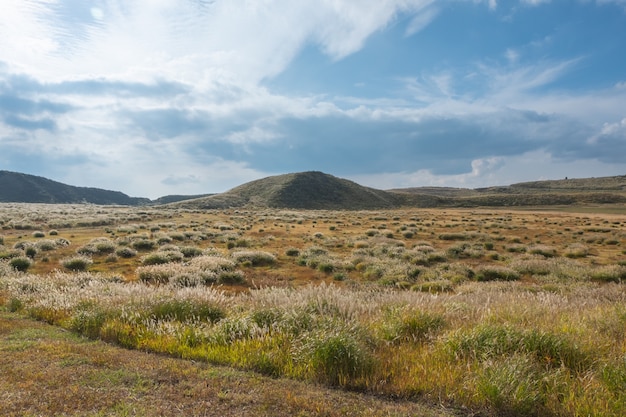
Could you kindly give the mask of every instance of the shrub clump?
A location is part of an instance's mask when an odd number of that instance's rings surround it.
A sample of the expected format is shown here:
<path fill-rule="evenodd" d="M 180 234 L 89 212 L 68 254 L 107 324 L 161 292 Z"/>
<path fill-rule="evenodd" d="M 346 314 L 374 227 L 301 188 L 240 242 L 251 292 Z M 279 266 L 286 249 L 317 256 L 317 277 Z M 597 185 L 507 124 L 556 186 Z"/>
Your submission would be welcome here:
<path fill-rule="evenodd" d="M 148 251 L 154 249 L 157 245 L 157 244 L 154 240 L 144 239 L 140 239 L 132 242 L 131 245 L 135 250 L 140 251 Z"/>
<path fill-rule="evenodd" d="M 116 255 L 122 258 L 131 258 L 136 256 L 137 255 L 137 251 L 129 247 L 122 247 L 118 249 L 115 251 Z"/>
<path fill-rule="evenodd" d="M 510 268 L 501 266 L 490 266 L 486 265 L 478 268 L 475 275 L 476 280 L 481 282 L 492 281 L 514 281 L 520 279 L 520 274 L 516 271 Z"/>
<path fill-rule="evenodd" d="M 32 260 L 27 257 L 23 256 L 13 258 L 9 261 L 9 265 L 14 269 L 21 272 L 26 272 L 28 269 L 32 264 Z"/>
<path fill-rule="evenodd" d="M 533 245 L 528 248 L 528 251 L 530 254 L 539 255 L 546 257 L 552 257 L 556 256 L 556 249 L 553 247 L 547 245 L 543 245 L 537 244 L 538 245 Z"/>
<path fill-rule="evenodd" d="M 276 257 L 272 254 L 267 252 L 261 251 L 237 251 L 231 255 L 236 262 L 239 263 L 249 262 L 252 266 L 273 265 L 276 261 Z"/>
<path fill-rule="evenodd" d="M 38 250 L 43 251 L 51 251 L 55 250 L 59 246 L 64 246 L 59 244 L 56 240 L 45 239 L 37 242 L 36 242 L 35 246 Z"/>
<path fill-rule="evenodd" d="M 82 255 L 78 255 L 80 256 L 75 256 L 67 258 L 61 260 L 61 265 L 68 270 L 76 272 L 81 271 L 85 271 L 93 264 L 93 260 L 89 257 Z"/>
<path fill-rule="evenodd" d="M 467 240 L 469 236 L 465 233 L 444 233 L 439 235 L 439 239 L 442 240 L 450 241 L 457 240 Z"/>
<path fill-rule="evenodd" d="M 159 251 L 151 253 L 142 257 L 141 261 L 142 265 L 155 265 L 181 261 L 184 257 L 182 253 L 178 251 L 171 251 Z"/>
<path fill-rule="evenodd" d="M 579 243 L 575 243 L 567 246 L 564 252 L 565 257 L 574 259 L 577 258 L 583 258 L 589 255 L 589 247 L 583 244 Z"/>
<path fill-rule="evenodd" d="M 95 255 L 110 254 L 115 252 L 116 248 L 115 243 L 110 240 L 106 238 L 97 238 L 92 240 L 86 245 L 78 249 L 77 248 L 77 253 L 83 255 Z"/>

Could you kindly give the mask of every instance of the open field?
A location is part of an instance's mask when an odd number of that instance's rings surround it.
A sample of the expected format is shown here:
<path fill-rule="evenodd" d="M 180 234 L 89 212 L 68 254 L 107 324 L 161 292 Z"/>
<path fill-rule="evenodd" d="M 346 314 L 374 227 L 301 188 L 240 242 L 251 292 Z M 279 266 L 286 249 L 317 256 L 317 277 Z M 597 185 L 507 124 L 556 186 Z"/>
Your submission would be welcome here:
<path fill-rule="evenodd" d="M 8 311 L 50 323 L 88 337 L 142 352 L 142 360 L 172 363 L 170 357 L 196 361 L 175 364 L 203 363 L 192 378 L 205 378 L 209 364 L 227 365 L 253 374 L 237 374 L 260 395 L 280 399 L 292 383 L 280 384 L 284 377 L 302 383 L 368 394 L 361 399 L 382 406 L 370 415 L 408 415 L 417 413 L 409 408 L 388 410 L 381 399 L 400 399 L 439 410 L 454 410 L 459 415 L 558 416 L 626 416 L 626 216 L 621 214 L 493 209 L 401 209 L 373 211 L 227 210 L 199 211 L 178 209 L 6 204 L 0 206 L 0 303 Z M 348 415 L 310 395 L 298 399 L 299 407 L 284 414 Z M 129 411 L 100 408 L 94 401 L 86 415 L 141 415 Z M 0 352 L 10 358 L 11 343 L 4 337 Z M 79 365 L 63 367 L 69 379 Z M 148 388 L 158 384 L 149 373 L 145 375 Z M 328 413 L 316 412 L 316 404 Z"/>

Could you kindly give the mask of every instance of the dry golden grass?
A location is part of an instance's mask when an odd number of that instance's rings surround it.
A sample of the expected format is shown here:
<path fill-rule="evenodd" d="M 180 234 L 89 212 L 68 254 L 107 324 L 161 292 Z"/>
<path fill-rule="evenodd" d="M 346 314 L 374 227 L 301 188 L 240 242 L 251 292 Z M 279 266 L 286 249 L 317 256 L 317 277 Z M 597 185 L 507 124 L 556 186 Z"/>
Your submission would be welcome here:
<path fill-rule="evenodd" d="M 28 275 L 13 273 L 0 263 L 0 304 L 52 323 L 125 346 L 276 375 L 363 391 L 380 397 L 355 396 L 330 390 L 337 399 L 325 404 L 314 396 L 292 395 L 290 386 L 312 386 L 216 368 L 238 377 L 254 399 L 237 390 L 230 409 L 217 407 L 217 415 L 244 415 L 250 406 L 254 415 L 363 415 L 371 405 L 370 415 L 409 415 L 419 402 L 485 415 L 619 416 L 626 411 L 626 361 L 625 314 L 626 288 L 626 216 L 613 214 L 468 209 L 360 211 L 226 210 L 202 212 L 181 210 L 9 205 L 0 207 L 1 253 L 36 246 L 41 239 L 68 239 L 72 244 L 36 254 Z M 160 399 L 182 394 L 155 382 L 158 371 L 140 376 L 117 375 L 112 383 L 100 380 L 93 389 L 98 392 L 140 390 L 134 397 L 147 400 L 133 405 L 91 399 L 92 413 L 67 415 L 141 415 L 131 411 L 158 405 L 151 390 L 167 389 Z M 75 255 L 101 237 L 119 248 L 134 247 L 138 254 L 128 258 L 95 251 L 89 274 L 54 272 L 65 258 Z M 187 258 L 147 270 L 141 259 L 162 259 L 167 251 L 207 256 L 201 263 Z M 49 382 L 33 357 L 32 376 L 58 404 L 67 404 L 66 397 Z M 209 366 L 128 351 L 130 357 L 191 367 L 205 377 Z M 199 320 L 198 306 L 217 308 L 221 318 L 210 322 Z M 379 398 L 408 398 L 415 402 L 391 411 Z M 167 277 L 158 282 L 138 280 L 139 271 L 162 271 Z M 51 379 L 72 381 L 73 366 L 62 369 Z M 142 415 L 173 415 L 166 404 Z M 45 414 L 33 404 L 24 404 L 25 414 Z M 219 391 L 196 387 L 202 395 L 222 397 Z M 37 349 L 44 351 L 57 342 L 43 338 Z M 0 351 L 14 353 L 10 340 L 0 343 Z M 43 230 L 46 238 L 34 238 L 32 230 Z M 9 376 L 19 387 L 20 376 L 14 372 Z M 86 224 L 85 218 L 98 218 L 98 225 Z M 363 406 L 338 407 L 342 401 Z M 286 404 L 272 403 L 283 396 Z M 115 349 L 97 344 L 99 350 Z"/>

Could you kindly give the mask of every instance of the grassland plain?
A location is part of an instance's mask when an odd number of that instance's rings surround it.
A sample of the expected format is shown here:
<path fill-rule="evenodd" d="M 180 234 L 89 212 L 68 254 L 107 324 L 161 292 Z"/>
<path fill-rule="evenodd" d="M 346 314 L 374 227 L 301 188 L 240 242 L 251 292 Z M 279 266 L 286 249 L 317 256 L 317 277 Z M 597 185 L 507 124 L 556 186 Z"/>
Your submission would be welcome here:
<path fill-rule="evenodd" d="M 316 391 L 322 386 L 335 389 L 337 404 L 378 404 L 369 415 L 436 415 L 450 409 L 460 415 L 509 416 L 626 416 L 626 218 L 623 214 L 465 209 L 402 209 L 371 211 L 218 210 L 5 204 L 0 207 L 0 304 L 13 315 L 3 315 L 3 326 L 13 328 L 1 344 L 3 355 L 24 358 L 34 342 L 40 351 L 54 350 L 55 336 L 28 341 L 19 334 L 44 327 L 14 317 L 32 317 L 92 339 L 131 349 L 120 355 L 144 355 L 142 360 L 191 366 L 205 378 L 212 365 L 226 365 L 240 371 L 227 371 L 251 386 L 252 398 L 280 398 L 292 384 Z M 298 397 L 299 408 L 283 409 L 284 415 L 350 415 L 354 407 L 339 408 L 314 396 Z M 134 389 L 144 384 L 152 396 L 157 373 L 94 382 L 95 391 Z M 138 415 L 145 403 L 99 406 L 95 399 L 83 415 Z M 24 384 L 17 372 L 9 372 L 3 391 L 8 400 L 20 398 L 23 409 L 37 416 L 39 408 L 8 387 Z M 36 374 L 47 404 L 65 404 L 34 362 L 23 366 Z M 62 367 L 57 378 L 71 379 L 82 365 Z M 249 400 L 238 397 L 231 415 L 244 414 Z M 402 401 L 396 410 L 385 408 L 391 398 Z M 281 407 L 262 401 L 254 403 L 260 407 Z M 431 407 L 411 410 L 422 403 Z M 97 344 L 99 350 L 115 347 Z"/>

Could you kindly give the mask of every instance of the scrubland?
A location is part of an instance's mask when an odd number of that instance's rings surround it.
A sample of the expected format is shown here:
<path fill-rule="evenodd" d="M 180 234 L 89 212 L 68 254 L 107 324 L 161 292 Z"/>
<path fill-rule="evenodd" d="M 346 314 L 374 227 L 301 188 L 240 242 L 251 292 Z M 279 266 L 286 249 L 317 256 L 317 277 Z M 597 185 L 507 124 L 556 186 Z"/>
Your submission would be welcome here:
<path fill-rule="evenodd" d="M 452 415 L 519 416 L 626 416 L 626 215 L 614 214 L 465 209 L 362 211 L 225 210 L 193 211 L 177 209 L 1 204 L 0 210 L 0 303 L 6 311 L 50 323 L 83 336 L 127 348 L 207 364 L 226 365 L 242 371 L 363 394 L 375 398 L 424 404 Z M 312 397 L 303 415 L 340 415 L 336 409 L 316 414 Z"/>

